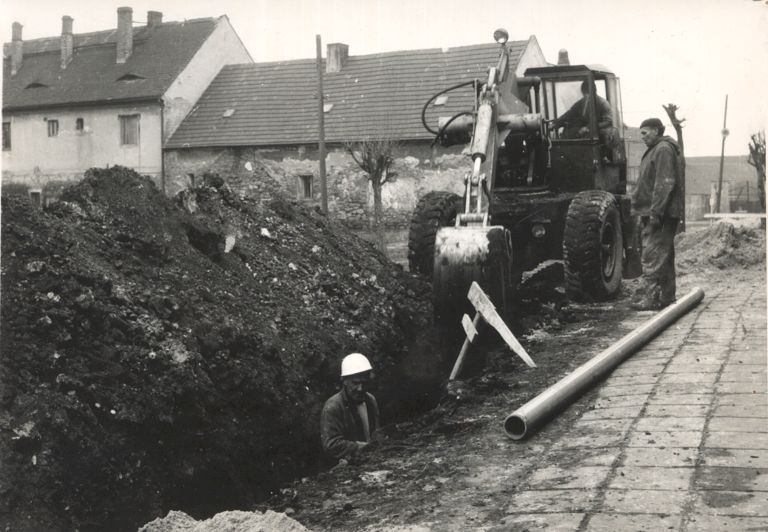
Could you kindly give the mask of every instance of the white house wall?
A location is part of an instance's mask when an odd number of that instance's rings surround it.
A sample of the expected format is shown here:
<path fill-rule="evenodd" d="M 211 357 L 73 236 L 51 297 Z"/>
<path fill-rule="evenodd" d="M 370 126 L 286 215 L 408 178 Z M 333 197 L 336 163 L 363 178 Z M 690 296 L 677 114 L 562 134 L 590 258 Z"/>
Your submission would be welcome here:
<path fill-rule="evenodd" d="M 531 36 L 525 49 L 520 58 L 515 74 L 518 76 L 523 76 L 526 69 L 533 67 L 542 67 L 549 66 L 535 36 Z"/>
<path fill-rule="evenodd" d="M 162 168 L 162 157 L 160 133 L 161 113 L 159 105 L 138 105 L 134 106 L 115 106 L 74 110 L 54 110 L 23 113 L 19 112 L 4 114 L 3 121 L 11 123 L 11 149 L 2 151 L 2 166 L 3 182 L 21 182 L 33 186 L 39 186 L 50 180 L 67 180 L 81 178 L 84 170 L 93 167 L 120 165 L 132 168 L 140 173 L 158 176 Z M 120 115 L 140 114 L 138 145 L 120 145 Z M 47 119 L 59 121 L 58 136 L 48 137 Z M 82 132 L 76 130 L 76 118 L 83 118 L 84 128 Z"/>
<path fill-rule="evenodd" d="M 193 107 L 224 65 L 231 64 L 252 63 L 253 61 L 226 17 L 221 17 L 218 21 L 215 29 L 190 62 L 166 92 L 163 99 L 165 103 L 164 120 L 164 140 L 168 139 Z"/>

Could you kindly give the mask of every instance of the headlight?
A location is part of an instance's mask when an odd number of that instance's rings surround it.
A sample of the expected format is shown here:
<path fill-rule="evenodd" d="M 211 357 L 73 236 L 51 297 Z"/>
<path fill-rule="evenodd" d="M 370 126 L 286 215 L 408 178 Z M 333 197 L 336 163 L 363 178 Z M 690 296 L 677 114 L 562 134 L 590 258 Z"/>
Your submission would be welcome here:
<path fill-rule="evenodd" d="M 532 234 L 533 237 L 538 239 L 543 238 L 546 234 L 546 229 L 544 225 L 538 224 L 534 224 L 536 225 L 533 225 L 531 230 Z"/>

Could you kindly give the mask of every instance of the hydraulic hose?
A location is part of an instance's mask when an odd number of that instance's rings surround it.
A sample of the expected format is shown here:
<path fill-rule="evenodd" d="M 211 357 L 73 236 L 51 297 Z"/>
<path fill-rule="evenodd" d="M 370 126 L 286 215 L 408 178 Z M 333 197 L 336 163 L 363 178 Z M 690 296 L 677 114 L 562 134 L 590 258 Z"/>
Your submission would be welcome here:
<path fill-rule="evenodd" d="M 441 91 L 433 95 L 424 105 L 422 109 L 421 116 L 422 123 L 425 129 L 434 135 L 438 135 L 440 131 L 430 128 L 427 123 L 425 117 L 428 106 L 437 98 L 441 95 L 451 91 L 465 86 L 472 85 L 476 85 L 480 80 L 473 79 L 468 81 L 457 84 Z"/>

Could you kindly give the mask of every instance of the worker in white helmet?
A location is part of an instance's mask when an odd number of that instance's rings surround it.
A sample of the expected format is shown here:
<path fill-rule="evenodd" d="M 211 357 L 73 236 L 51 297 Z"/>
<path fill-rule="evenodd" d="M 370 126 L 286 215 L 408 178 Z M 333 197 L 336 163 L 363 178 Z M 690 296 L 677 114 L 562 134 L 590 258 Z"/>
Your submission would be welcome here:
<path fill-rule="evenodd" d="M 372 367 L 367 358 L 359 353 L 352 353 L 344 358 L 341 364 L 342 389 L 326 401 L 321 416 L 321 439 L 324 452 L 337 459 L 346 459 L 355 456 L 371 444 L 373 437 L 379 426 L 379 410 L 375 397 L 366 391 L 371 379 Z"/>

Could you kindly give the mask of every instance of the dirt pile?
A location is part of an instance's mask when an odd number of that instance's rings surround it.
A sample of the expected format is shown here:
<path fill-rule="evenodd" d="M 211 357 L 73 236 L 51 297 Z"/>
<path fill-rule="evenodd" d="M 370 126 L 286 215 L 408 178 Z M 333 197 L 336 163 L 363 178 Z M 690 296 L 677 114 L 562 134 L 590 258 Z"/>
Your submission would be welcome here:
<path fill-rule="evenodd" d="M 159 518 L 140 528 L 138 532 L 281 532 L 309 532 L 304 526 L 284 514 L 268 510 L 263 513 L 257 512 L 231 511 L 220 513 L 209 519 L 202 521 L 198 521 L 183 512 L 172 511 L 164 518 Z"/>
<path fill-rule="evenodd" d="M 766 257 L 765 230 L 746 227 L 738 227 L 726 222 L 720 222 L 706 228 L 687 231 L 678 235 L 675 242 L 676 260 L 681 273 L 711 268 L 713 266 L 719 269 L 724 269 L 736 267 L 744 267 L 765 262 Z"/>
<path fill-rule="evenodd" d="M 237 196 L 220 179 L 209 176 L 205 183 L 170 201 L 147 178 L 117 166 L 108 170 L 89 169 L 83 181 L 63 193 L 62 200 L 40 211 L 20 197 L 2 197 L 2 334 L 0 376 L 0 524 L 15 530 L 130 530 L 175 508 L 202 517 L 233 508 L 246 508 L 282 482 L 318 462 L 318 410 L 336 388 L 339 359 L 352 350 L 368 354 L 377 370 L 377 393 L 385 415 L 394 420 L 399 409 L 427 404 L 444 371 L 436 371 L 443 358 L 432 349 L 429 286 L 390 263 L 370 245 L 316 211 L 278 199 L 265 203 Z"/>

